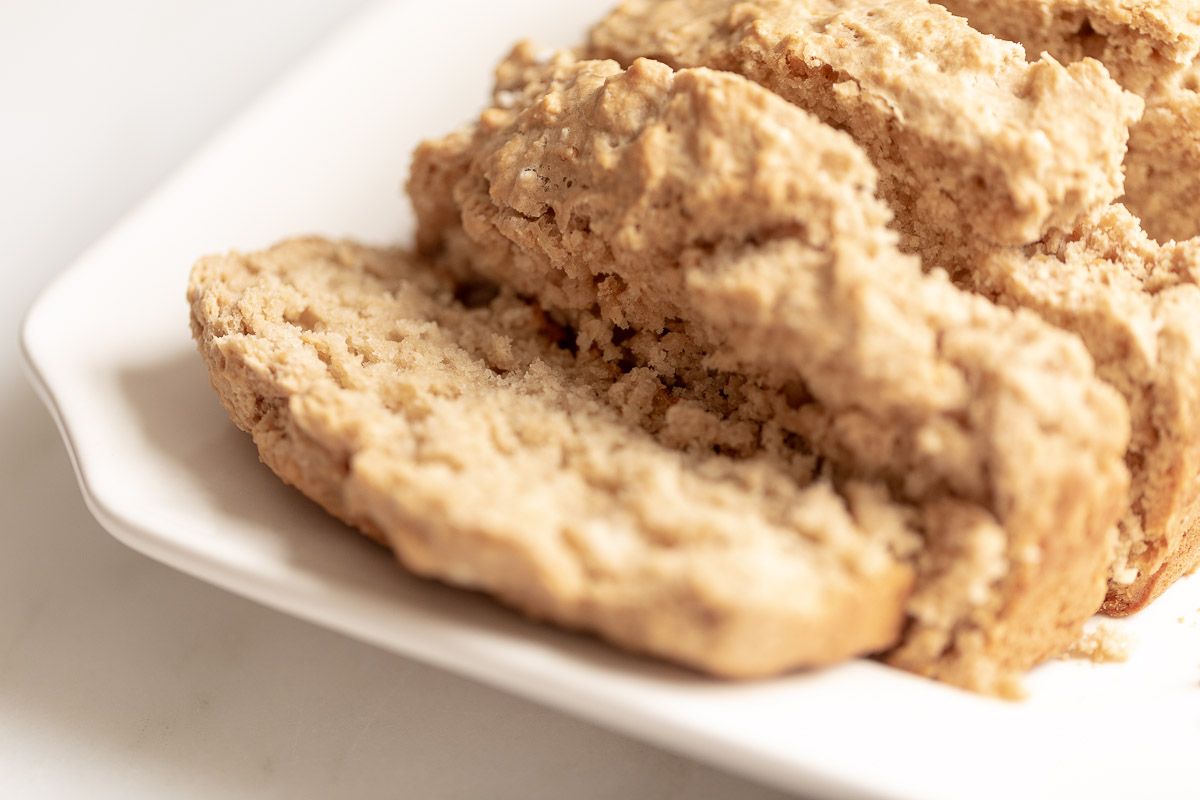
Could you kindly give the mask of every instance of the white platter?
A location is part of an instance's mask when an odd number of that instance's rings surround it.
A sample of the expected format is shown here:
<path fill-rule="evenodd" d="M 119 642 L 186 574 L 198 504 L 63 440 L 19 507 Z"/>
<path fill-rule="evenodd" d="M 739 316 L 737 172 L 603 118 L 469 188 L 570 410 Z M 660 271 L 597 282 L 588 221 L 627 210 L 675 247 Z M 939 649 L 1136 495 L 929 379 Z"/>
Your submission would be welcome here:
<path fill-rule="evenodd" d="M 1200 752 L 1200 580 L 1185 580 L 1147 612 L 1118 626 L 1132 644 L 1132 658 L 1116 666 L 1062 661 L 1042 668 L 1029 681 L 1030 699 L 1012 704 L 968 695 L 867 662 L 770 682 L 726 686 L 619 654 L 596 642 L 529 624 L 484 600 L 409 578 L 385 554 L 324 516 L 259 466 L 250 441 L 227 423 L 188 337 L 184 290 L 188 269 L 198 255 L 231 248 L 255 249 L 296 233 L 320 233 L 388 243 L 408 237 L 412 222 L 400 188 L 412 147 L 421 137 L 447 131 L 476 112 L 485 98 L 491 66 L 514 40 L 526 35 L 550 44 L 571 44 L 611 0 L 508 0 L 504 2 L 389 2 L 367 11 L 180 170 L 178 174 L 50 286 L 30 311 L 22 333 L 29 373 L 61 426 L 90 509 L 118 539 L 153 558 L 264 604 L 808 797 L 973 798 L 1048 797 L 1199 797 L 1200 779 L 1192 765 Z"/>

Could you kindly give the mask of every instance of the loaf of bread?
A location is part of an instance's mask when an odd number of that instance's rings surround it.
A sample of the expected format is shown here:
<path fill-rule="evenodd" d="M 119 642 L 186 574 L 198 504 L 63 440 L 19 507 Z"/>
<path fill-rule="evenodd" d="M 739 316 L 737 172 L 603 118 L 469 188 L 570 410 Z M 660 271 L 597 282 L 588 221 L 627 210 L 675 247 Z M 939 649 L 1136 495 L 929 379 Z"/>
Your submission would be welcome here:
<path fill-rule="evenodd" d="M 577 50 L 542 53 L 522 43 L 498 66 L 491 104 L 469 125 L 418 147 L 407 186 L 418 222 L 414 249 L 297 238 L 258 253 L 209 256 L 193 267 L 188 292 L 192 332 L 221 402 L 279 478 L 390 550 L 412 573 L 489 595 L 526 614 L 718 677 L 750 679 L 867 656 L 980 693 L 1012 694 L 1023 671 L 1072 649 L 1093 612 L 1135 612 L 1200 562 L 1200 241 L 1166 241 L 1196 222 L 1179 200 L 1192 195 L 1200 22 L 1177 0 L 1013 0 L 1001 4 L 959 0 L 624 0 Z"/>
<path fill-rule="evenodd" d="M 1010 675 L 1065 647 L 1102 599 L 1112 524 L 1126 478 L 1118 457 L 1124 446 L 1125 410 L 1116 393 L 1099 383 L 1079 342 L 1024 312 L 1011 312 L 955 288 L 942 276 L 923 274 L 917 259 L 899 253 L 869 160 L 849 138 L 742 77 L 701 69 L 674 73 L 663 64 L 639 59 L 625 72 L 612 61 L 576 62 L 563 53 L 543 65 L 523 46 L 500 69 L 497 103 L 470 129 L 420 147 L 409 188 L 418 207 L 422 245 L 455 272 L 471 269 L 530 296 L 578 332 L 578 345 L 638 376 L 638 394 L 666 397 L 662 427 L 683 445 L 695 436 L 670 430 L 681 420 L 737 419 L 749 425 L 750 450 L 768 428 L 779 427 L 795 448 L 817 453 L 838 477 L 881 480 L 897 500 L 914 504 L 923 546 L 905 641 L 889 655 L 893 663 L 972 688 L 994 690 Z"/>

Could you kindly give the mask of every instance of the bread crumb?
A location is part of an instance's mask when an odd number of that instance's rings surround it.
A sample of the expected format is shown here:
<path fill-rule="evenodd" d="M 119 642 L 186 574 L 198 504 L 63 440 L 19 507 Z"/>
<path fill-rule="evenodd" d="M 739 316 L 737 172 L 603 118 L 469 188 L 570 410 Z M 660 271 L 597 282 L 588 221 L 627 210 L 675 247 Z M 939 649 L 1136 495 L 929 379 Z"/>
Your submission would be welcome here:
<path fill-rule="evenodd" d="M 1089 630 L 1062 656 L 1062 660 L 1087 660 L 1097 664 L 1106 663 L 1123 663 L 1129 658 L 1129 643 L 1126 637 L 1108 625 L 1100 625 Z"/>

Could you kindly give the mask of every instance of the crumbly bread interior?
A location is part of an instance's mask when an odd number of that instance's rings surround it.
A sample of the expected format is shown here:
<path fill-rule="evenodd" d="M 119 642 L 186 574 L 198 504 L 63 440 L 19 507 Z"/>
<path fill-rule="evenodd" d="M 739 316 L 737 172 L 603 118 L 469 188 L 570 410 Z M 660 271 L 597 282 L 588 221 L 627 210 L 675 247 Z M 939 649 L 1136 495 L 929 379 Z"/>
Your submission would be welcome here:
<path fill-rule="evenodd" d="M 333 513 L 388 543 L 409 570 L 459 586 L 488 592 L 535 617 L 598 633 L 617 643 L 723 676 L 754 677 L 875 652 L 893 645 L 901 632 L 912 579 L 913 509 L 890 501 L 881 487 L 850 481 L 837 487 L 814 474 L 812 457 L 769 441 L 744 458 L 715 453 L 739 422 L 710 417 L 690 432 L 688 449 L 679 448 L 615 390 L 613 366 L 589 352 L 574 352 L 538 307 L 509 290 L 477 282 L 459 282 L 406 253 L 310 239 L 287 242 L 259 254 L 210 257 L 197 264 L 191 282 L 192 327 L 218 393 L 237 425 L 251 434 L 266 465 Z"/>
<path fill-rule="evenodd" d="M 1147 233 L 1160 242 L 1183 241 L 1200 236 L 1200 211 L 1197 207 L 1197 199 L 1200 195 L 1200 62 L 1162 84 L 1148 97 L 1146 111 L 1140 123 L 1131 130 L 1128 154 L 1126 158 L 1126 195 L 1123 201 L 1141 221 Z"/>
<path fill-rule="evenodd" d="M 419 241 L 453 270 L 473 270 L 534 297 L 578 333 L 577 346 L 634 369 L 642 398 L 665 390 L 687 401 L 671 408 L 666 420 L 719 417 L 736 407 L 752 423 L 747 442 L 774 426 L 827 461 L 834 475 L 882 479 L 897 499 L 916 503 L 925 544 L 905 643 L 890 656 L 895 664 L 974 688 L 995 690 L 1009 675 L 1070 644 L 1070 634 L 1099 605 L 1110 551 L 1108 533 L 1123 494 L 1124 407 L 1116 395 L 1097 381 L 1080 343 L 1027 314 L 1010 312 L 952 287 L 944 276 L 923 274 L 917 260 L 898 251 L 886 207 L 874 198 L 875 170 L 849 138 L 739 76 L 700 69 L 673 73 L 666 65 L 640 60 L 623 72 L 614 61 L 576 62 L 565 53 L 541 63 L 523 46 L 500 68 L 496 103 L 473 128 L 421 146 L 409 185 L 421 222 Z M 707 391 L 706 374 L 737 375 L 738 395 Z"/>
<path fill-rule="evenodd" d="M 1127 458 L 1132 478 L 1129 507 L 1121 522 L 1105 611 L 1121 615 L 1140 609 L 1200 562 L 1197 535 L 1200 511 L 1200 285 L 1200 242 L 1158 245 L 1142 231 L 1136 219 L 1121 205 L 1100 208 L 1067 231 L 1056 233 L 1028 250 L 991 250 L 969 259 L 961 281 L 1004 304 L 1034 310 L 1054 324 L 1080 334 L 1096 361 L 1098 374 L 1127 398 L 1132 418 L 1132 436 Z"/>

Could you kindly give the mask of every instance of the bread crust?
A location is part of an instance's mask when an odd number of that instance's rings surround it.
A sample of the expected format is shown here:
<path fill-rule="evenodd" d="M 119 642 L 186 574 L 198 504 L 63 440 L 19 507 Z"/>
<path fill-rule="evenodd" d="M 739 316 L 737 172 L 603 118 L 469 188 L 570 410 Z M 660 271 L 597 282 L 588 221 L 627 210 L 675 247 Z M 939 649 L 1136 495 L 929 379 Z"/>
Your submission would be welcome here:
<path fill-rule="evenodd" d="M 1032 60 L 1047 52 L 1066 65 L 1091 57 L 1104 64 L 1115 79 L 1131 91 L 1144 95 L 1156 85 L 1193 63 L 1200 50 L 1200 16 L 1190 0 L 1002 0 L 943 0 L 940 4 L 981 31 L 1023 45 Z"/>

